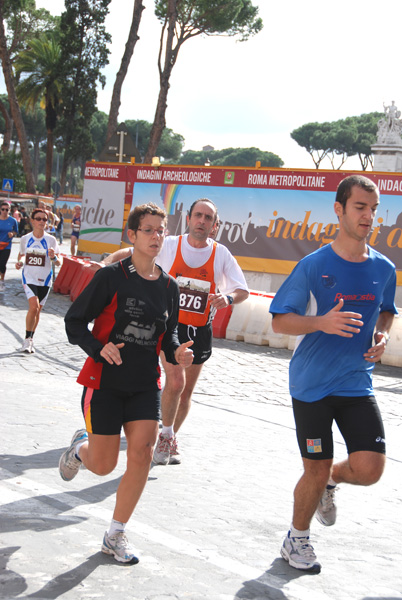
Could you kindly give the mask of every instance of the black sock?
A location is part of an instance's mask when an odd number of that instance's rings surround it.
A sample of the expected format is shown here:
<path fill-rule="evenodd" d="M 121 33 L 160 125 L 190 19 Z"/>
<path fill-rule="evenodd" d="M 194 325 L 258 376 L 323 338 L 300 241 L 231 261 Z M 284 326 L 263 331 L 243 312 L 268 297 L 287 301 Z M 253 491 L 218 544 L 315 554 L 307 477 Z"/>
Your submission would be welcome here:
<path fill-rule="evenodd" d="M 26 330 L 26 339 L 29 338 L 33 338 L 34 332 L 35 331 L 30 331 Z"/>

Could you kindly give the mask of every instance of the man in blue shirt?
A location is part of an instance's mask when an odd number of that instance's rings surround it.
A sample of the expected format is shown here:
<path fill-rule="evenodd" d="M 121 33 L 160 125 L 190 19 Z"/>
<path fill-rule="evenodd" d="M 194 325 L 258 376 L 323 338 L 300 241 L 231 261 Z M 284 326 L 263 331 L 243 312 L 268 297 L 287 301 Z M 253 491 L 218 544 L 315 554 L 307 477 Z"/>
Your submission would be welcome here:
<path fill-rule="evenodd" d="M 4 280 L 6 271 L 6 267 L 12 248 L 12 240 L 18 233 L 18 224 L 15 218 L 10 216 L 10 204 L 6 201 L 2 201 L 0 205 L 0 292 L 4 292 L 5 288 Z"/>
<path fill-rule="evenodd" d="M 293 519 L 291 527 L 281 549 L 281 555 L 293 568 L 320 573 L 321 568 L 309 539 L 311 521 L 315 513 L 320 523 L 327 526 L 335 524 L 336 510 L 334 495 L 336 487 L 340 482 L 366 486 L 377 482 L 383 473 L 385 462 L 385 436 L 381 416 L 373 394 L 372 375 L 374 364 L 380 360 L 386 345 L 396 309 L 394 302 L 396 279 L 395 267 L 391 261 L 367 245 L 366 240 L 371 230 L 379 203 L 378 187 L 370 180 L 357 174 L 346 178 L 338 186 L 334 208 L 339 221 L 339 230 L 333 243 L 323 247 L 301 260 L 276 294 L 270 308 L 273 315 L 272 327 L 275 332 L 298 336 L 289 371 L 289 381 L 299 447 L 303 460 L 304 472 L 295 489 Z M 348 449 L 348 459 L 333 465 L 332 424 L 335 419 Z"/>

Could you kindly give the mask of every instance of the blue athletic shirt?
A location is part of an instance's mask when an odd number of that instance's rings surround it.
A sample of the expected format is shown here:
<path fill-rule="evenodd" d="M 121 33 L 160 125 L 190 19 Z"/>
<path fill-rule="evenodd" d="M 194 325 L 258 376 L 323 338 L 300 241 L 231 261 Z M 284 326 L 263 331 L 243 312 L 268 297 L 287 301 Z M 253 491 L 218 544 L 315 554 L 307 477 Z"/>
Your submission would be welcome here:
<path fill-rule="evenodd" d="M 12 249 L 12 238 L 8 237 L 8 233 L 12 231 L 18 234 L 18 223 L 15 218 L 10 216 L 5 220 L 0 219 L 0 242 L 2 242 L 0 249 Z"/>
<path fill-rule="evenodd" d="M 340 299 L 344 299 L 343 311 L 350 311 L 360 313 L 364 324 L 359 333 L 350 338 L 327 334 L 320 331 L 298 336 L 294 353 L 290 363 L 289 374 L 289 387 L 292 397 L 305 402 L 315 402 L 329 395 L 348 396 L 362 396 L 372 394 L 372 371 L 375 365 L 364 359 L 363 354 L 373 345 L 372 339 L 376 323 L 380 312 L 388 311 L 397 314 L 394 302 L 396 283 L 395 267 L 392 262 L 380 253 L 369 247 L 369 256 L 366 261 L 357 263 L 344 260 L 333 251 L 331 245 L 326 245 L 301 260 L 277 292 L 270 306 L 270 311 L 273 315 L 278 314 L 293 313 L 312 316 L 325 314 L 337 305 Z"/>

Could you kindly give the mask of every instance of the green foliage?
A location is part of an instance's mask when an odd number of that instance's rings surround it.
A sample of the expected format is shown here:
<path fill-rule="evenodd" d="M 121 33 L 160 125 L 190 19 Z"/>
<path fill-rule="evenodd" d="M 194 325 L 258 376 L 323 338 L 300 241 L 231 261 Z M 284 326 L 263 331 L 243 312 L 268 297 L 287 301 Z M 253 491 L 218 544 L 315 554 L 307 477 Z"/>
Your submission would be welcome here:
<path fill-rule="evenodd" d="M 16 75 L 25 75 L 17 86 L 16 91 L 19 102 L 29 110 L 34 111 L 38 103 L 42 104 L 46 112 L 46 123 L 47 129 L 53 131 L 56 125 L 61 97 L 61 85 L 60 70 L 61 50 L 58 39 L 58 35 L 54 33 L 46 33 L 30 41 L 28 48 L 20 53 L 14 62 Z"/>
<path fill-rule="evenodd" d="M 210 151 L 186 151 L 180 159 L 179 164 L 198 165 L 203 165 L 208 163 L 212 166 L 237 166 L 254 167 L 257 161 L 260 161 L 262 167 L 280 167 L 284 164 L 282 160 L 278 155 L 252 147 L 253 148 L 229 148 L 218 151 L 214 150 Z"/>
<path fill-rule="evenodd" d="M 4 106 L 8 113 L 10 112 L 9 103 L 7 94 L 0 94 L 0 101 Z M 1 112 L 0 113 L 0 133 L 3 134 L 5 133 L 5 121 L 3 116 Z"/>
<path fill-rule="evenodd" d="M 165 128 L 163 131 L 160 142 L 155 155 L 163 158 L 165 162 L 176 163 L 179 161 L 184 143 L 184 138 L 179 134 L 174 133 L 171 129 Z M 144 120 L 127 120 L 125 123 L 134 141 L 138 140 L 137 147 L 143 158 L 148 147 L 151 132 L 152 124 Z"/>
<path fill-rule="evenodd" d="M 326 155 L 335 169 L 335 156 L 341 156 L 341 162 L 337 169 L 341 168 L 347 158 L 358 154 L 363 170 L 367 168 L 368 164 L 372 164 L 371 147 L 376 141 L 377 125 L 379 120 L 383 115 L 377 112 L 373 112 L 332 122 L 316 123 L 308 123 L 291 132 L 291 137 L 310 154 L 317 169 Z"/>
<path fill-rule="evenodd" d="M 373 165 L 371 146 L 376 143 L 377 137 L 378 121 L 384 116 L 383 113 L 375 112 L 372 113 L 364 114 L 358 117 L 351 117 L 345 121 L 351 121 L 351 126 L 355 126 L 357 133 L 352 145 L 352 151 L 359 156 L 363 171 L 367 169 L 368 164 Z"/>
<path fill-rule="evenodd" d="M 63 138 L 66 152 L 64 160 L 70 161 L 79 158 L 89 158 L 94 151 L 94 147 L 90 134 L 90 125 L 92 116 L 96 109 L 97 92 L 96 85 L 99 81 L 104 87 L 105 79 L 101 72 L 108 62 L 109 51 L 105 45 L 112 39 L 105 29 L 104 22 L 108 12 L 109 0 L 65 0 L 66 11 L 61 15 L 60 38 L 62 67 L 60 72 L 63 82 L 62 94 L 63 104 L 63 117 L 58 128 L 58 132 Z"/>
<path fill-rule="evenodd" d="M 177 4 L 178 22 L 182 28 L 185 38 L 192 37 L 199 34 L 214 35 L 240 36 L 240 41 L 244 41 L 261 30 L 263 26 L 262 19 L 258 17 L 258 7 L 253 6 L 250 0 L 203 0 L 179 0 Z M 166 20 L 168 0 L 155 0 L 155 14 L 163 24 Z"/>
<path fill-rule="evenodd" d="M 23 118 L 26 132 L 28 140 L 33 143 L 45 141 L 47 135 L 45 117 L 45 111 L 37 104 L 33 110 L 27 112 L 23 111 Z"/>
<path fill-rule="evenodd" d="M 101 111 L 97 110 L 92 116 L 90 126 L 90 131 L 95 150 L 94 151 L 94 155 L 90 158 L 94 158 L 97 160 L 99 156 L 102 151 L 105 144 L 108 121 L 108 115 Z"/>
<path fill-rule="evenodd" d="M 26 111 L 23 106 L 21 108 L 22 116 L 24 123 L 28 141 L 34 144 L 37 141 L 44 141 L 46 138 L 45 111 L 37 104 L 33 111 Z M 0 94 L 0 100 L 5 106 L 9 113 L 9 104 L 7 94 Z M 5 123 L 2 115 L 0 112 L 0 133 L 5 134 Z M 14 129 L 14 134 L 12 139 L 14 143 L 19 143 Z"/>
<path fill-rule="evenodd" d="M 14 192 L 22 193 L 26 191 L 26 185 L 22 161 L 21 156 L 13 152 L 9 152 L 5 153 L 0 153 L 0 182 L 3 178 L 14 179 Z"/>
<path fill-rule="evenodd" d="M 60 18 L 52 16 L 46 9 L 36 9 L 36 4 L 35 0 L 7 0 L 4 4 L 3 13 L 5 17 L 7 25 L 7 44 L 9 51 L 11 60 L 20 52 L 26 49 L 30 41 L 36 38 L 40 34 L 54 30 L 59 22 Z"/>

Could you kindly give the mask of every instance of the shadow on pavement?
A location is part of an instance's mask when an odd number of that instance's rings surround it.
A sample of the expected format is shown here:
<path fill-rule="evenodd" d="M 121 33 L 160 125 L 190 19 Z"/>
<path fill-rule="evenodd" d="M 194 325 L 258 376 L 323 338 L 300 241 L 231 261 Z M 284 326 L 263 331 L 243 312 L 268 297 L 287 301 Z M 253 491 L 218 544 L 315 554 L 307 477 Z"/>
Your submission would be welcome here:
<path fill-rule="evenodd" d="M 257 579 L 247 581 L 243 583 L 243 587 L 236 593 L 234 600 L 287 600 L 286 592 L 281 589 L 287 583 L 303 576 L 311 577 L 313 574 L 309 572 L 305 572 L 297 570 L 291 567 L 282 558 L 278 558 L 273 561 L 270 569 L 265 572 Z"/>
<path fill-rule="evenodd" d="M 25 596 L 25 598 L 33 598 L 51 600 L 58 598 L 67 592 L 73 589 L 80 584 L 90 575 L 94 572 L 97 567 L 110 563 L 110 558 L 101 552 L 98 552 L 86 559 L 87 560 L 76 567 L 68 571 L 57 576 L 51 580 L 42 588 L 36 592 Z M 113 566 L 119 563 L 113 560 Z"/>
<path fill-rule="evenodd" d="M 15 547 L 8 547 L 0 548 L 0 575 L 1 573 L 0 588 L 1 598 L 13 598 L 23 593 L 27 588 L 26 579 L 14 571 L 7 568 L 7 564 L 12 554 L 20 549 L 20 545 Z"/>
<path fill-rule="evenodd" d="M 121 477 L 111 480 L 80 490 L 61 492 L 56 494 L 33 496 L 1 505 L 1 514 L 8 516 L 0 520 L 0 533 L 25 530 L 42 531 L 64 527 L 86 521 L 87 517 L 70 516 L 66 517 L 62 515 L 78 505 L 76 501 L 66 502 L 66 497 L 70 496 L 75 499 L 79 499 L 81 504 L 94 504 L 99 503 L 116 492 Z"/>
<path fill-rule="evenodd" d="M 58 463 L 61 455 L 65 448 L 60 448 L 28 455 L 6 454 L 0 456 L 0 467 L 10 472 L 10 476 L 21 475 L 30 470 L 41 469 L 41 470 L 58 468 Z"/>
<path fill-rule="evenodd" d="M 80 584 L 99 566 L 109 564 L 114 567 L 119 564 L 115 561 L 111 562 L 111 558 L 106 556 L 102 552 L 98 552 L 91 556 L 84 562 L 72 569 L 55 577 L 39 590 L 23 597 L 26 598 L 34 598 L 46 600 L 56 599 Z M 18 551 L 21 547 L 8 547 L 0 549 L 0 569 L 2 576 L 0 588 L 1 598 L 7 599 L 14 598 L 26 591 L 27 587 L 25 579 L 17 573 L 11 570 L 7 569 L 7 563 L 10 557 L 13 553 Z"/>
<path fill-rule="evenodd" d="M 58 467 L 60 457 L 67 447 L 60 448 L 36 453 L 29 455 L 7 454 L 0 455 L 0 467 L 11 473 L 10 477 L 23 474 L 30 470 L 41 469 L 57 469 Z M 127 445 L 125 437 L 121 437 L 120 450 L 121 451 L 127 450 Z M 3 473 L 1 478 L 6 478 L 7 474 Z"/>

